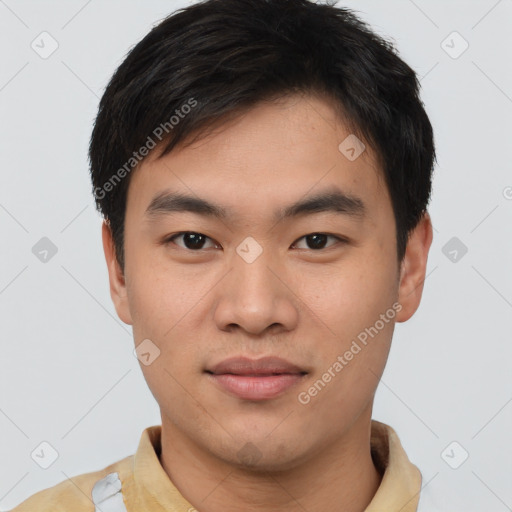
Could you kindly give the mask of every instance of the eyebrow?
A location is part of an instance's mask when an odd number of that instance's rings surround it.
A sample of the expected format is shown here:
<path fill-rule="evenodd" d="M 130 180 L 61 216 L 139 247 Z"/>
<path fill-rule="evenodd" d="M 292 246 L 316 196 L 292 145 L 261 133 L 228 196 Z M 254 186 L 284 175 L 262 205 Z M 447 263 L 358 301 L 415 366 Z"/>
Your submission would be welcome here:
<path fill-rule="evenodd" d="M 325 213 L 330 212 L 348 216 L 361 221 L 366 215 L 367 211 L 364 203 L 361 198 L 343 192 L 336 187 L 315 194 L 299 200 L 292 204 L 274 211 L 274 221 L 279 222 L 283 220 L 308 214 Z M 149 218 L 153 219 L 166 214 L 188 212 L 208 217 L 218 218 L 222 220 L 231 218 L 235 215 L 223 207 L 204 199 L 177 192 L 163 191 L 154 196 L 144 214 Z"/>

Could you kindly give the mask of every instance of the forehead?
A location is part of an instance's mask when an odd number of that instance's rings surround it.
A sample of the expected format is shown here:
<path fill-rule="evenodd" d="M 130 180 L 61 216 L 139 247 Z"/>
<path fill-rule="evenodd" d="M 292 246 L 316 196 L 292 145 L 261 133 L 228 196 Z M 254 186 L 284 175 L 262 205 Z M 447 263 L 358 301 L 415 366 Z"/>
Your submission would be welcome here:
<path fill-rule="evenodd" d="M 266 102 L 259 104 L 235 119 L 225 123 L 218 123 L 214 130 L 189 145 L 180 144 L 160 159 L 155 151 L 133 172 L 128 192 L 127 213 L 143 215 L 155 198 L 166 191 L 177 192 L 202 198 L 224 207 L 226 211 L 241 215 L 275 218 L 276 205 L 286 206 L 290 202 L 330 188 L 363 200 L 370 216 L 382 214 L 382 210 L 391 208 L 389 197 L 372 148 L 363 146 L 336 115 L 328 101 L 315 97 L 289 96 L 278 102 Z"/>

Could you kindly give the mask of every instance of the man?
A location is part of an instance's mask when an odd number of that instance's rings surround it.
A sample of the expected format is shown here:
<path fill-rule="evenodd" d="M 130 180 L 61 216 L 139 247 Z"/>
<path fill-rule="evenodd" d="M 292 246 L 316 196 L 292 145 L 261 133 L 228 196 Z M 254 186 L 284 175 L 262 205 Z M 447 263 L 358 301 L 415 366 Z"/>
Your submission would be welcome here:
<path fill-rule="evenodd" d="M 162 424 L 144 430 L 136 454 L 98 471 L 78 476 L 26 499 L 15 511 L 198 511 L 202 512 L 263 511 L 413 512 L 420 509 L 421 473 L 408 459 L 393 428 L 371 419 L 374 395 L 388 357 L 395 323 L 407 321 L 419 307 L 432 235 L 428 206 L 435 152 L 431 125 L 420 100 L 416 75 L 397 55 L 391 44 L 377 36 L 349 10 L 302 0 L 208 0 L 177 12 L 157 25 L 129 54 L 114 75 L 101 101 L 89 149 L 95 202 L 105 219 L 102 233 L 112 299 L 121 320 L 133 326 L 135 344 L 145 379 L 160 407 Z"/>

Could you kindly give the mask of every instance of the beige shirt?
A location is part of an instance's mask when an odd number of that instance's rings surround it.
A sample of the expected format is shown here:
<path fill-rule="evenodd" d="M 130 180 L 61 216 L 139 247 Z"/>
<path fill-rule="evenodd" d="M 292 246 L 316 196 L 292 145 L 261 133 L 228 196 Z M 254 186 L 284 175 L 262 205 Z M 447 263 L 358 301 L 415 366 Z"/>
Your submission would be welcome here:
<path fill-rule="evenodd" d="M 36 493 L 10 512 L 192 512 L 196 510 L 180 493 L 166 474 L 159 461 L 161 426 L 157 425 L 143 430 L 137 452 L 99 471 L 76 476 L 53 487 Z M 371 453 L 376 466 L 383 476 L 380 486 L 365 512 L 417 512 L 421 486 L 421 474 L 417 467 L 410 462 L 394 430 L 390 427 L 372 419 L 371 442 Z"/>

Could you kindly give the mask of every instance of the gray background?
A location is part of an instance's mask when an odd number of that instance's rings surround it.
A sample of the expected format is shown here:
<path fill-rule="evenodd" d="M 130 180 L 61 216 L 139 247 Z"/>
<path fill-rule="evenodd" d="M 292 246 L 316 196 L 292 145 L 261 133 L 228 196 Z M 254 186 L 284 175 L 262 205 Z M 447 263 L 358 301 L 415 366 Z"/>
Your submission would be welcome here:
<path fill-rule="evenodd" d="M 81 473 L 98 470 L 135 452 L 143 428 L 160 422 L 158 407 L 144 382 L 133 348 L 131 329 L 118 319 L 110 299 L 100 236 L 101 219 L 92 202 L 86 155 L 88 140 L 99 100 L 106 83 L 127 52 L 159 20 L 188 1 L 46 1 L 0 0 L 0 121 L 1 167 L 0 210 L 1 257 L 0 278 L 1 349 L 0 394 L 0 509 L 10 509 L 35 492 Z M 409 457 L 420 469 L 432 493 L 450 496 L 453 512 L 512 510 L 512 451 L 510 439 L 512 408 L 510 321 L 512 317 L 512 179 L 510 151 L 512 100 L 511 46 L 512 0 L 446 1 L 395 0 L 391 1 L 342 1 L 337 5 L 356 8 L 378 33 L 394 39 L 401 55 L 421 77 L 423 99 L 435 129 L 439 164 L 435 170 L 433 199 L 430 208 L 435 229 L 422 305 L 411 321 L 396 327 L 391 355 L 376 397 L 374 418 L 390 424 L 398 433 Z M 30 456 L 43 440 L 51 444 L 60 456 L 47 470 L 41 468 Z M 31 43 L 51 50 L 51 40 L 39 35 L 46 30 L 59 46 L 46 60 L 32 49 Z M 40 253 L 48 242 L 31 250 L 45 236 L 57 247 L 56 255 Z"/>

